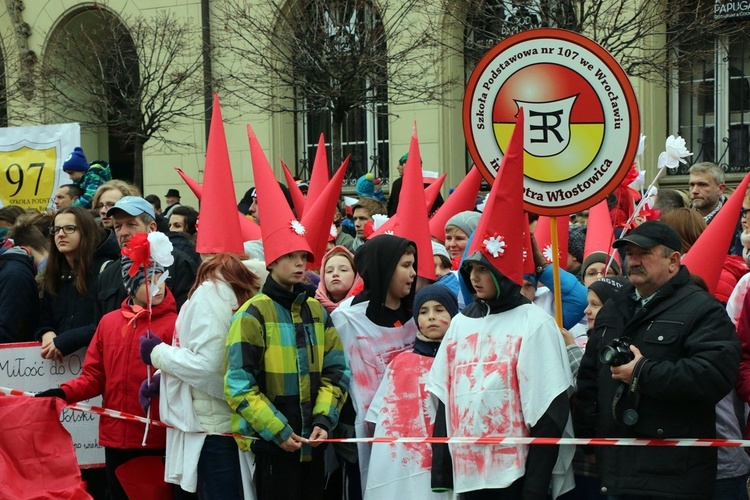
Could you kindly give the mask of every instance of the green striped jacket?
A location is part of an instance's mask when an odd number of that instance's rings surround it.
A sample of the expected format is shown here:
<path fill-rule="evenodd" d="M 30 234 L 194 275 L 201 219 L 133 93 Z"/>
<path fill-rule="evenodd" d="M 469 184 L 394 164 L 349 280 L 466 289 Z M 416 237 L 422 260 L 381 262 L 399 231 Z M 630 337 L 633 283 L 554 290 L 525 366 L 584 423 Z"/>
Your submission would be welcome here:
<path fill-rule="evenodd" d="M 233 432 L 262 438 L 251 443 L 246 439 L 237 439 L 241 449 L 277 453 L 282 450 L 278 445 L 290 437 L 293 432 L 302 437 L 309 437 L 314 425 L 318 425 L 330 432 L 336 426 L 349 386 L 350 373 L 338 334 L 327 313 L 318 301 L 301 293 L 288 309 L 261 292 L 246 302 L 233 317 L 227 340 L 227 370 L 225 378 L 225 395 L 232 410 L 231 416 Z M 300 461 L 311 461 L 312 448 L 304 444 L 300 453 Z"/>

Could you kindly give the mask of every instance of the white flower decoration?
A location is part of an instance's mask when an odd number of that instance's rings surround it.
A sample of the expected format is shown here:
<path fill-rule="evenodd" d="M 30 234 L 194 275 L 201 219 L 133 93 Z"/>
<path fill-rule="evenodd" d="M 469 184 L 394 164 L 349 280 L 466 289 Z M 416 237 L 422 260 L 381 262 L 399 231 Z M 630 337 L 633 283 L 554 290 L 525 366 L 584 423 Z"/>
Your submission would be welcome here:
<path fill-rule="evenodd" d="M 528 253 L 526 249 L 524 248 L 522 253 L 523 255 L 523 260 L 525 261 L 528 257 Z"/>
<path fill-rule="evenodd" d="M 394 235 L 394 231 L 392 230 L 386 230 L 384 234 L 393 235 Z"/>
<path fill-rule="evenodd" d="M 645 148 L 645 142 L 646 138 L 645 134 L 640 136 L 639 144 L 637 150 L 637 155 L 643 155 Z"/>
<path fill-rule="evenodd" d="M 483 240 L 483 243 L 488 253 L 490 253 L 493 257 L 497 258 L 499 255 L 504 253 L 505 251 L 506 244 L 502 236 L 493 236 Z"/>
<path fill-rule="evenodd" d="M 638 170 L 638 176 L 634 181 L 630 183 L 630 187 L 636 190 L 638 190 L 642 189 L 645 185 L 645 175 L 646 171 L 644 170 Z"/>
<path fill-rule="evenodd" d="M 660 154 L 658 161 L 658 166 L 660 169 L 666 166 L 668 168 L 673 169 L 677 169 L 680 163 L 687 164 L 687 160 L 682 159 L 693 154 L 686 149 L 686 143 L 683 137 L 670 135 L 666 141 L 666 150 Z"/>
<path fill-rule="evenodd" d="M 150 232 L 147 237 L 150 245 L 150 252 L 152 260 L 166 268 L 170 266 L 174 263 L 174 258 L 172 254 L 173 246 L 168 237 L 164 233 L 158 232 Z"/>
<path fill-rule="evenodd" d="M 338 235 L 335 224 L 331 224 L 330 231 L 330 236 L 334 238 L 336 238 Z"/>
<path fill-rule="evenodd" d="M 298 221 L 298 220 L 294 219 L 289 223 L 291 228 L 296 234 L 300 235 L 304 235 L 306 231 L 305 227 Z"/>
<path fill-rule="evenodd" d="M 551 244 L 548 244 L 543 250 L 543 255 L 546 260 L 548 263 L 552 263 L 553 259 Z"/>
<path fill-rule="evenodd" d="M 373 222 L 373 231 L 375 231 L 379 228 L 389 220 L 389 217 L 385 215 L 380 214 L 376 214 L 372 216 Z M 387 231 L 386 234 L 388 234 Z"/>

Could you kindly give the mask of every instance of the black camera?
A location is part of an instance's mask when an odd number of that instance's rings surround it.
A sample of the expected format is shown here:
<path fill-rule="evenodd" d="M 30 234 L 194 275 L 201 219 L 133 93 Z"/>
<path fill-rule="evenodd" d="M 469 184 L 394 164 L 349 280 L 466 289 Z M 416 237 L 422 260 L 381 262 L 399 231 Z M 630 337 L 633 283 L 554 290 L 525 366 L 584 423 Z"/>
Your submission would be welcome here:
<path fill-rule="evenodd" d="M 630 339 L 627 337 L 621 337 L 613 340 L 608 346 L 604 347 L 600 353 L 599 359 L 603 363 L 610 366 L 620 366 L 628 363 L 633 360 L 635 356 L 630 349 Z"/>

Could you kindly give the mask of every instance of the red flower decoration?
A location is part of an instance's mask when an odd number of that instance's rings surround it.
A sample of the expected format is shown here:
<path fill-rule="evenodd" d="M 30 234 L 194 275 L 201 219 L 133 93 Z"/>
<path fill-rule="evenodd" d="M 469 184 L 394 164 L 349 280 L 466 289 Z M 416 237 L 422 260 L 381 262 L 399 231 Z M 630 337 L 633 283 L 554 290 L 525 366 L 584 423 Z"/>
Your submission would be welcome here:
<path fill-rule="evenodd" d="M 150 245 L 147 234 L 143 233 L 139 233 L 132 236 L 128 242 L 122 248 L 121 253 L 133 262 L 129 271 L 129 276 L 132 277 L 136 274 L 141 266 L 145 267 L 151 264 L 150 251 Z"/>
<path fill-rule="evenodd" d="M 640 209 L 639 216 L 646 220 L 658 220 L 659 216 L 660 216 L 661 210 L 650 207 L 645 206 Z"/>
<path fill-rule="evenodd" d="M 364 233 L 366 239 L 369 239 L 372 235 L 374 231 L 374 223 L 371 219 L 364 223 L 363 229 L 363 233 Z"/>

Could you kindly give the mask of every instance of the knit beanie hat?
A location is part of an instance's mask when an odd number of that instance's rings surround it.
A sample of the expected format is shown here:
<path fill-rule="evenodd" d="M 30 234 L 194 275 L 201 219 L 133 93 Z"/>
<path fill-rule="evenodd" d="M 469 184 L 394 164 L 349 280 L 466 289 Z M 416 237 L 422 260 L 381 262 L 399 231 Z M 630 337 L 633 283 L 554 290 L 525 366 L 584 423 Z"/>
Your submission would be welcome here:
<path fill-rule="evenodd" d="M 472 211 L 463 211 L 465 212 L 460 212 L 449 219 L 446 223 L 446 230 L 450 225 L 461 229 L 468 237 L 475 231 L 479 223 L 481 215 L 480 213 Z"/>
<path fill-rule="evenodd" d="M 399 161 L 399 165 L 405 165 L 406 162 L 408 158 L 408 152 L 402 156 Z"/>
<path fill-rule="evenodd" d="M 452 318 L 458 313 L 458 304 L 456 295 L 445 285 L 435 283 L 422 288 L 415 296 L 413 304 L 413 317 L 418 323 L 419 310 L 424 303 L 431 300 L 435 300 L 444 306 Z"/>
<path fill-rule="evenodd" d="M 135 275 L 131 277 L 129 273 L 133 262 L 129 257 L 123 255 L 121 258 L 121 274 L 127 294 L 133 296 L 143 282 L 144 282 L 146 278 L 143 267 L 139 268 Z M 154 262 L 148 266 L 148 275 L 149 279 L 156 274 L 164 274 L 165 268 L 157 262 Z"/>
<path fill-rule="evenodd" d="M 575 257 L 578 262 L 582 262 L 583 260 L 584 249 L 586 237 L 586 226 L 576 225 L 571 225 L 569 230 L 568 247 L 568 252 Z"/>
<path fill-rule="evenodd" d="M 625 285 L 629 283 L 628 279 L 622 276 L 607 276 L 599 279 L 590 285 L 588 288 L 598 296 L 602 304 L 606 303 L 610 299 L 616 298 L 622 290 Z"/>
<path fill-rule="evenodd" d="M 446 258 L 449 263 L 451 262 L 450 256 L 445 246 L 437 242 L 432 241 L 432 250 L 434 256 L 441 256 Z"/>
<path fill-rule="evenodd" d="M 374 185 L 375 187 L 374 179 L 374 175 L 371 173 L 367 173 L 367 174 L 360 176 L 357 180 L 355 187 L 356 191 L 360 197 L 374 197 Z"/>
<path fill-rule="evenodd" d="M 528 281 L 535 286 L 535 290 L 538 286 L 538 279 L 536 275 L 528 273 L 523 275 L 523 277 L 524 281 Z"/>
<path fill-rule="evenodd" d="M 64 172 L 71 171 L 82 171 L 84 172 L 88 170 L 89 164 L 87 160 L 81 147 L 75 147 L 63 164 L 62 168 Z"/>
<path fill-rule="evenodd" d="M 589 266 L 594 263 L 603 263 L 606 265 L 609 261 L 609 255 L 605 252 L 600 251 L 596 251 L 587 256 L 584 260 L 581 266 L 581 276 L 585 276 L 586 271 Z M 616 259 L 612 259 L 612 262 L 610 266 L 616 275 L 620 275 L 621 273 L 620 266 Z"/>

